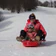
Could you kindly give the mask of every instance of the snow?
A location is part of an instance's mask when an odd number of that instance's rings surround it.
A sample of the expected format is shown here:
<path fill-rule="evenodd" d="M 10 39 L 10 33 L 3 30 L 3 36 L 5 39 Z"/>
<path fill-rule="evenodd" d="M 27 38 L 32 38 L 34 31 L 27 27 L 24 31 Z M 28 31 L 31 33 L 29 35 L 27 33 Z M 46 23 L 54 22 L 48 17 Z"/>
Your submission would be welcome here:
<path fill-rule="evenodd" d="M 56 0 L 38 0 L 42 2 L 48 1 L 51 2 L 52 1 L 56 1 Z"/>
<path fill-rule="evenodd" d="M 56 49 L 55 51 L 56 47 L 56 9 L 54 8 L 50 8 L 46 7 L 48 8 L 42 7 L 39 6 L 37 9 L 30 12 L 18 13 L 20 14 L 8 12 L 7 10 L 3 10 L 1 9 L 0 11 L 2 11 L 5 18 L 5 20 L 1 21 L 0 24 L 0 56 L 55 56 L 56 54 Z M 41 45 L 37 47 L 24 47 L 21 42 L 17 42 L 16 40 L 16 36 L 19 36 L 20 32 L 20 29 L 21 31 L 24 27 L 26 23 L 26 21 L 28 18 L 28 17 L 31 13 L 35 13 L 37 19 L 39 19 L 39 20 L 42 24 L 46 30 L 47 31 L 46 42 Z"/>

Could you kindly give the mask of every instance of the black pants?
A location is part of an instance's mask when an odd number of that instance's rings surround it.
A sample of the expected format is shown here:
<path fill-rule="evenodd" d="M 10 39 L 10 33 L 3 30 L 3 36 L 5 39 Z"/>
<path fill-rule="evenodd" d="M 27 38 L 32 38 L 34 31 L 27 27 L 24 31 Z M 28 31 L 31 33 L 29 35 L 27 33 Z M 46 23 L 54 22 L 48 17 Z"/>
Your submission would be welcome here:
<path fill-rule="evenodd" d="M 45 36 L 43 34 L 42 30 L 38 30 L 37 32 L 37 36 L 40 36 L 40 40 L 45 40 Z"/>
<path fill-rule="evenodd" d="M 40 36 L 40 40 L 44 40 L 45 38 L 45 36 L 44 36 L 42 31 L 40 30 L 37 31 L 37 36 Z M 20 36 L 23 36 L 25 38 L 27 34 L 26 33 L 23 29 L 22 31 L 21 29 Z"/>
<path fill-rule="evenodd" d="M 26 37 L 26 33 L 23 29 L 22 31 L 21 29 L 20 36 L 23 36 L 25 38 Z"/>

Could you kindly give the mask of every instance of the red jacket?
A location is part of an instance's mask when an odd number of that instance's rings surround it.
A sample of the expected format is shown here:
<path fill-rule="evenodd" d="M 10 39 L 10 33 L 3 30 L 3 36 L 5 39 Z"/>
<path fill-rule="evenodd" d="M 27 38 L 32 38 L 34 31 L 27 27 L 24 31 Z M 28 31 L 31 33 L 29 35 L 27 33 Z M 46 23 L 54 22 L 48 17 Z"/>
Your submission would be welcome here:
<path fill-rule="evenodd" d="M 27 36 L 31 39 L 34 39 L 36 37 L 37 33 L 35 32 L 30 32 L 32 33 L 27 32 Z"/>
<path fill-rule="evenodd" d="M 27 33 L 28 28 L 27 28 L 29 24 L 33 24 L 36 31 L 41 30 L 42 30 L 43 34 L 46 36 L 47 33 L 46 32 L 44 28 L 40 22 L 38 22 L 40 21 L 36 19 L 35 22 L 37 24 L 31 23 L 32 22 L 28 19 L 25 27 L 24 29 Z"/>

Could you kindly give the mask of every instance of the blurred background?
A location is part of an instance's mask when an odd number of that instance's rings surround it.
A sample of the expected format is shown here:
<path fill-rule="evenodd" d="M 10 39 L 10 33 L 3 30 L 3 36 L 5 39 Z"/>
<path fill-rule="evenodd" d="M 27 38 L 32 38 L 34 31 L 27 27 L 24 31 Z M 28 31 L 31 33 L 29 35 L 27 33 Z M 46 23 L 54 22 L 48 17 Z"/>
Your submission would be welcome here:
<path fill-rule="evenodd" d="M 11 10 L 11 12 L 15 12 L 19 13 L 25 11 L 31 11 L 32 9 L 36 9 L 37 5 L 38 6 L 51 7 L 52 7 L 56 8 L 56 1 L 54 0 L 0 0 L 0 8 Z"/>

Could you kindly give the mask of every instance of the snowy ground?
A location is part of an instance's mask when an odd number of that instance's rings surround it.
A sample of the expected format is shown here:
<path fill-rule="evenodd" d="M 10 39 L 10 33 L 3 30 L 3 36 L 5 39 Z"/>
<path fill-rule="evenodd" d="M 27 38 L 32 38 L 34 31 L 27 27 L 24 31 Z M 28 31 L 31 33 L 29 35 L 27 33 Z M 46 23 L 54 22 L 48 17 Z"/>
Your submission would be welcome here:
<path fill-rule="evenodd" d="M 2 11 L 5 18 L 5 20 L 1 22 L 0 23 L 0 56 L 56 56 L 56 49 L 55 51 L 56 47 L 56 24 L 55 26 L 56 22 L 56 9 L 54 8 L 48 8 L 42 7 L 38 7 L 37 10 L 32 10 L 34 11 L 21 13 L 20 14 L 8 12 L 7 10 L 3 11 L 1 8 L 0 11 Z M 20 30 L 24 28 L 26 21 L 28 18 L 28 17 L 32 12 L 35 13 L 37 19 L 39 19 L 42 24 L 45 28 L 47 32 L 46 40 L 47 41 L 38 47 L 24 47 L 21 42 L 17 42 L 16 40 L 16 36 L 19 36 Z"/>

